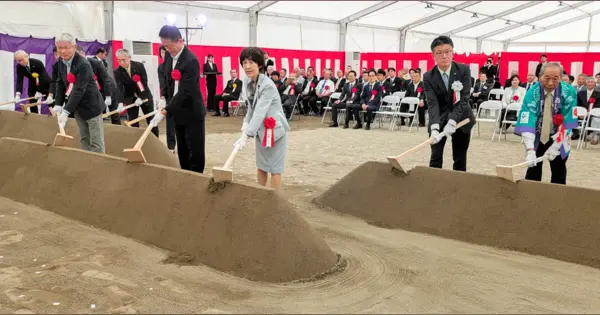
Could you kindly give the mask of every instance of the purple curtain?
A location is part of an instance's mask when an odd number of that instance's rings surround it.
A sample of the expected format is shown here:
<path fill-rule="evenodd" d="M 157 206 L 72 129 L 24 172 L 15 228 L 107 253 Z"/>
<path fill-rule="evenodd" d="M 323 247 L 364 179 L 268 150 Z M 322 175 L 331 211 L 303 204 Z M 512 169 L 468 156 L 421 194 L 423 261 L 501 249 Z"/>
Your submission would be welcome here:
<path fill-rule="evenodd" d="M 45 55 L 45 63 L 47 72 L 51 77 L 52 73 L 52 65 L 56 62 L 53 53 L 53 49 L 55 46 L 55 39 L 45 39 L 35 38 L 31 36 L 27 37 L 19 37 L 6 34 L 0 34 L 0 50 L 15 52 L 18 50 L 23 50 L 29 54 L 41 54 Z M 77 40 L 77 44 L 83 48 L 87 55 L 93 55 L 100 48 L 104 48 L 108 53 L 110 55 L 111 42 L 109 40 L 105 45 L 97 41 L 81 41 Z M 16 91 L 16 69 L 15 72 L 14 85 L 15 92 L 21 92 L 25 97 L 27 94 L 28 79 L 24 78 L 23 91 Z M 50 115 L 47 105 L 43 104 L 41 109 L 41 113 Z M 20 107 L 16 107 L 15 110 L 20 111 Z M 15 60 L 14 64 L 15 68 L 17 64 Z"/>

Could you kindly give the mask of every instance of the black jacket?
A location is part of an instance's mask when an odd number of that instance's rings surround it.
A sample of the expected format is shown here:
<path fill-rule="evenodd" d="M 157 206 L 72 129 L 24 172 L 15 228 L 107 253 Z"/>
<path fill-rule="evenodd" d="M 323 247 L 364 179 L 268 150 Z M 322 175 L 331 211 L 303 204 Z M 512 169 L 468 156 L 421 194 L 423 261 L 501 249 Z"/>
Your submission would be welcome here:
<path fill-rule="evenodd" d="M 69 86 L 67 68 L 67 66 L 60 60 L 57 65 L 58 75 L 56 81 L 56 86 L 55 105 L 64 105 L 63 109 L 70 113 L 76 113 L 86 120 L 96 117 L 104 112 L 106 106 L 101 94 L 93 77 L 94 75 L 92 67 L 89 61 L 84 57 L 75 53 L 72 60 L 70 71 L 76 79 L 73 87 L 68 99 L 65 94 Z"/>
<path fill-rule="evenodd" d="M 379 82 L 375 82 L 374 86 L 373 84 L 373 90 L 372 92 L 370 85 L 368 83 L 364 85 L 362 91 L 360 100 L 361 104 L 365 104 L 368 106 L 376 106 L 378 109 L 381 103 L 382 94 L 382 88 Z M 373 96 L 373 91 L 375 91 L 375 96 L 374 94 Z"/>
<path fill-rule="evenodd" d="M 206 79 L 206 84 L 211 86 L 215 86 L 216 87 L 218 70 L 217 66 L 214 62 L 213 65 L 212 69 L 210 65 L 208 62 L 204 64 L 203 69 L 203 74 L 205 75 Z M 208 73 L 215 73 L 213 74 L 206 74 Z"/>
<path fill-rule="evenodd" d="M 236 99 L 239 99 L 240 94 L 242 90 L 242 86 L 243 82 L 240 79 L 236 78 L 235 81 L 231 79 L 227 82 L 226 86 L 223 91 L 223 93 L 227 93 Z M 233 86 L 235 83 L 235 89 Z"/>
<path fill-rule="evenodd" d="M 30 71 L 28 71 L 26 67 L 17 64 L 16 69 L 17 79 L 16 92 L 22 92 L 23 88 L 23 78 L 27 77 L 29 81 L 28 88 L 28 96 L 34 96 L 36 92 L 39 92 L 47 95 L 50 89 L 51 82 L 52 80 L 50 76 L 47 72 L 45 67 L 42 61 L 33 58 L 29 58 Z M 36 85 L 36 81 L 31 74 L 36 73 L 39 75 L 38 80 L 40 85 Z"/>
<path fill-rule="evenodd" d="M 391 85 L 391 94 L 395 93 L 396 92 L 403 91 L 406 89 L 405 82 L 404 80 L 398 77 L 394 77 L 393 81 L 392 79 L 391 81 L 390 78 L 386 79 L 386 82 L 389 82 Z"/>
<path fill-rule="evenodd" d="M 580 106 L 589 109 L 589 102 L 587 98 L 587 88 L 584 89 L 584 90 L 577 92 L 577 106 Z M 594 98 L 595 100 L 593 107 L 593 108 L 597 108 L 600 107 L 600 91 L 599 91 L 595 89 L 594 90 L 591 95 L 590 99 Z"/>
<path fill-rule="evenodd" d="M 201 120 L 205 119 L 206 112 L 202 95 L 200 89 L 200 66 L 197 57 L 185 45 L 175 66 L 175 70 L 179 70 L 181 74 L 181 78 L 179 82 L 178 93 L 174 95 L 175 82 L 171 75 L 173 67 L 173 58 L 168 54 L 165 55 L 164 69 L 165 86 L 162 91 L 162 95 L 165 96 L 167 103 L 166 110 L 174 119 L 176 124 L 185 125 Z"/>
<path fill-rule="evenodd" d="M 346 103 L 350 98 L 352 104 L 359 104 L 361 99 L 362 93 L 362 84 L 357 81 L 356 79 L 352 88 L 350 88 L 350 82 L 347 82 L 344 86 L 341 92 L 343 94 L 341 94 L 339 99 L 341 103 Z M 354 94 L 353 96 L 352 90 L 355 90 Z"/>
<path fill-rule="evenodd" d="M 115 90 L 116 92 L 116 85 L 112 78 L 109 75 L 104 65 L 101 61 L 96 58 L 88 58 L 93 70 L 95 76 L 96 74 L 97 81 L 100 86 L 100 91 L 103 97 L 111 96 L 111 98 L 116 97 Z"/>
<path fill-rule="evenodd" d="M 319 81 L 317 77 L 315 75 L 312 80 L 309 80 L 308 77 L 306 77 L 303 84 L 302 83 L 301 93 L 305 90 L 308 84 L 314 84 L 314 86 L 312 87 L 307 95 L 310 96 L 315 94 L 315 89 Z"/>
<path fill-rule="evenodd" d="M 153 97 L 148 85 L 148 77 L 143 63 L 131 60 L 130 63 L 130 67 L 131 77 L 125 68 L 119 66 L 114 71 L 114 75 L 118 91 L 119 89 L 118 97 L 119 95 L 118 102 L 127 105 L 134 103 L 137 94 L 137 96 L 142 99 L 148 99 L 148 103 L 153 103 Z M 145 91 L 140 91 L 136 83 L 133 79 L 134 75 L 139 75 Z"/>
<path fill-rule="evenodd" d="M 345 79 L 347 78 L 342 78 L 333 82 L 335 83 L 333 84 L 337 85 L 337 89 L 336 87 L 335 92 L 342 92 L 342 90 L 344 87 L 347 80 Z M 339 80 L 339 84 L 338 82 Z"/>

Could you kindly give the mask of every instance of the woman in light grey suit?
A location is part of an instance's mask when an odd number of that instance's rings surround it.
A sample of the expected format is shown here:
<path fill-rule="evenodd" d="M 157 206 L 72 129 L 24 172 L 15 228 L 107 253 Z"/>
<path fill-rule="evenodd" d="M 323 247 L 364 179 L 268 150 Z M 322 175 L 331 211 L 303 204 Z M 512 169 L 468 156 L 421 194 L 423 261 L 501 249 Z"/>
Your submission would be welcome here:
<path fill-rule="evenodd" d="M 240 150 L 244 148 L 248 138 L 255 138 L 257 174 L 258 185 L 266 186 L 269 174 L 271 174 L 271 187 L 279 190 L 281 183 L 281 175 L 284 171 L 287 148 L 287 136 L 289 125 L 284 113 L 279 93 L 273 81 L 262 73 L 265 66 L 265 62 L 262 50 L 256 47 L 247 47 L 241 52 L 240 63 L 243 67 L 247 77 L 245 82 L 247 95 L 248 111 L 244 119 L 242 129 L 242 135 L 233 146 L 240 145 Z M 269 122 L 275 122 L 272 132 L 272 140 L 270 148 L 267 143 L 269 138 L 265 125 Z"/>

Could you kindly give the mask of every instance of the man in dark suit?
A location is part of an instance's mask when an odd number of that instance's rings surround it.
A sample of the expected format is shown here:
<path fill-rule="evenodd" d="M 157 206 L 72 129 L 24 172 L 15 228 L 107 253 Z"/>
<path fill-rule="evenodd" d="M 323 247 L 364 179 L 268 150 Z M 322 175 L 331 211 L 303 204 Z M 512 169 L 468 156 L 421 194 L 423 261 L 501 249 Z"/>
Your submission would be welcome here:
<path fill-rule="evenodd" d="M 336 74 L 337 76 L 337 78 L 335 82 L 335 92 L 341 92 L 345 85 L 347 80 L 344 76 L 344 74 L 342 70 L 337 70 Z"/>
<path fill-rule="evenodd" d="M 368 71 L 369 82 L 364 84 L 360 98 L 360 104 L 349 105 L 346 111 L 351 111 L 356 121 L 356 125 L 352 129 L 362 129 L 362 124 L 360 116 L 360 111 L 362 110 L 366 111 L 366 123 L 365 130 L 370 130 L 370 125 L 374 115 L 374 112 L 378 110 L 381 102 L 382 88 L 377 79 L 376 71 L 372 69 Z M 347 115 L 346 122 L 349 118 Z M 344 127 L 345 129 L 347 124 L 346 123 Z"/>
<path fill-rule="evenodd" d="M 596 88 L 595 78 L 591 76 L 587 76 L 585 82 L 585 87 L 581 90 L 577 92 L 577 106 L 583 108 L 588 111 L 594 108 L 600 108 L 600 92 Z M 579 139 L 580 135 L 580 131 L 577 129 L 573 129 L 572 132 L 573 133 L 572 138 L 574 140 Z M 588 126 L 590 126 L 592 120 L 597 118 L 593 118 L 589 120 Z"/>
<path fill-rule="evenodd" d="M 392 87 L 392 83 L 391 85 L 390 81 L 386 80 L 386 71 L 380 68 L 377 72 L 377 81 L 380 85 L 382 88 L 382 93 L 381 98 L 383 98 L 386 96 L 391 95 Z"/>
<path fill-rule="evenodd" d="M 58 65 L 58 75 L 56 81 L 56 98 L 53 110 L 58 116 L 58 122 L 61 127 L 65 127 L 70 113 L 73 113 L 78 126 L 81 146 L 83 150 L 101 153 L 105 152 L 102 114 L 106 107 L 94 77 L 92 66 L 86 58 L 76 53 L 77 47 L 75 39 L 72 35 L 64 33 L 56 39 L 56 44 L 61 60 Z"/>
<path fill-rule="evenodd" d="M 467 165 L 467 152 L 470 141 L 470 131 L 475 123 L 475 117 L 468 102 L 470 90 L 470 69 L 466 65 L 453 62 L 453 42 L 449 36 L 439 36 L 433 40 L 431 47 L 432 53 L 437 65 L 424 74 L 424 86 L 425 94 L 428 105 L 430 137 L 434 139 L 431 144 L 431 152 L 430 167 L 442 168 L 444 146 L 448 137 L 452 136 L 453 160 L 454 158 L 453 170 L 466 171 Z M 455 125 L 467 118 L 471 119 L 469 123 L 457 130 Z"/>
<path fill-rule="evenodd" d="M 405 83 L 403 79 L 396 76 L 396 72 L 395 68 L 391 67 L 388 70 L 389 77 L 385 80 L 391 84 L 391 94 L 404 90 L 404 85 Z"/>
<path fill-rule="evenodd" d="M 166 115 L 166 136 L 167 146 L 170 151 L 175 152 L 176 142 L 176 138 L 175 123 L 171 115 Z M 159 82 L 159 86 L 161 94 L 166 85 L 166 78 L 165 74 L 169 72 L 164 70 L 165 63 L 165 59 L 166 51 L 165 47 L 161 45 L 159 48 L 159 57 L 162 62 L 159 65 L 157 69 Z M 164 97 L 162 94 L 159 96 Z"/>
<path fill-rule="evenodd" d="M 498 66 L 493 64 L 493 59 L 492 57 L 488 57 L 486 64 L 479 69 L 479 73 L 485 73 L 488 79 L 491 79 L 495 81 L 498 81 L 497 72 L 498 74 Z"/>
<path fill-rule="evenodd" d="M 207 97 L 207 109 L 209 112 L 218 111 L 218 105 L 215 101 L 216 90 L 217 82 L 217 75 L 219 74 L 217 66 L 214 62 L 214 57 L 212 54 L 208 54 L 206 63 L 203 66 L 203 76 L 206 77 Z"/>
<path fill-rule="evenodd" d="M 235 101 L 239 99 L 240 94 L 242 90 L 243 84 L 241 80 L 237 76 L 237 70 L 234 69 L 230 70 L 231 79 L 227 82 L 226 86 L 221 95 L 217 95 L 215 98 L 216 107 L 214 116 L 221 116 L 219 104 L 222 100 L 223 103 L 223 112 L 222 116 L 229 117 L 229 104 L 231 101 Z"/>
<path fill-rule="evenodd" d="M 264 74 L 267 74 L 267 69 L 270 67 L 268 66 L 274 67 L 274 61 L 270 59 L 269 53 L 263 50 L 264 53 L 263 56 L 265 60 Z"/>
<path fill-rule="evenodd" d="M 99 48 L 96 52 L 94 57 L 91 57 L 91 59 L 94 59 L 102 63 L 106 70 L 108 70 L 108 64 L 106 60 L 107 54 L 106 50 L 103 48 Z"/>
<path fill-rule="evenodd" d="M 20 50 L 14 53 L 14 58 L 17 63 L 16 70 L 17 80 L 16 91 L 14 100 L 17 101 L 21 99 L 21 93 L 23 89 L 23 78 L 28 77 L 28 97 L 35 97 L 34 99 L 30 99 L 28 103 L 36 103 L 40 101 L 43 95 L 48 95 L 52 79 L 47 72 L 43 62 L 39 60 L 32 58 L 23 50 Z M 38 113 L 38 106 L 30 107 L 30 111 L 33 113 Z"/>
<path fill-rule="evenodd" d="M 134 104 L 137 106 L 127 109 L 128 120 L 133 120 L 137 118 L 139 114 L 139 107 L 141 107 L 143 113 L 147 114 L 154 111 L 153 98 L 152 94 L 148 86 L 148 77 L 143 63 L 131 60 L 131 54 L 125 49 L 120 49 L 115 53 L 120 66 L 115 69 L 114 74 L 116 85 L 120 92 L 119 95 L 120 98 L 118 102 L 121 104 Z M 151 130 L 158 137 L 159 135 L 159 129 L 156 127 Z M 139 122 L 131 125 L 133 127 L 139 128 Z M 152 117 L 146 118 L 147 123 L 151 123 Z M 145 99 L 149 100 L 146 102 L 142 101 Z"/>
<path fill-rule="evenodd" d="M 172 115 L 176 125 L 177 151 L 181 169 L 203 173 L 205 166 L 205 121 L 206 111 L 199 84 L 200 74 L 200 65 L 196 56 L 185 46 L 179 29 L 174 26 L 166 25 L 161 28 L 159 35 L 162 44 L 167 51 L 164 66 L 166 84 L 162 91 L 162 96 L 159 105 L 160 113 L 154 117 L 156 127 L 164 115 Z M 177 85 L 172 75 L 175 70 L 181 75 Z M 177 86 L 177 93 L 174 92 Z"/>
<path fill-rule="evenodd" d="M 300 108 L 305 116 L 310 115 L 310 101 L 315 94 L 315 88 L 319 82 L 314 73 L 314 69 L 309 66 L 306 71 L 307 75 L 302 86 L 301 92 L 299 97 L 298 104 L 301 105 Z"/>
<path fill-rule="evenodd" d="M 56 93 L 56 79 L 58 75 L 58 64 L 60 57 L 56 47 L 56 45 L 53 49 L 53 54 L 55 59 L 52 66 L 52 72 L 48 95 L 44 103 L 48 105 L 51 109 L 54 105 L 54 96 Z"/>
<path fill-rule="evenodd" d="M 339 109 L 347 109 L 346 116 L 348 118 L 345 122 L 345 127 L 346 129 L 349 122 L 350 112 L 347 108 L 350 105 L 355 104 L 360 105 L 360 99 L 362 87 L 356 80 L 356 71 L 351 70 L 346 74 L 347 78 L 347 82 L 344 86 L 341 92 L 340 98 L 334 102 L 331 106 L 332 116 L 332 122 L 328 127 L 338 127 L 338 113 Z"/>
<path fill-rule="evenodd" d="M 534 78 L 535 80 L 535 78 L 534 74 L 530 73 L 527 76 L 527 81 L 520 84 L 520 86 L 526 89 L 527 92 L 535 83 Z"/>
<path fill-rule="evenodd" d="M 547 61 L 547 56 L 546 54 L 542 54 L 541 56 L 540 54 L 540 63 L 536 66 L 536 70 L 535 75 L 539 80 L 539 77 L 542 65 L 546 63 Z"/>
<path fill-rule="evenodd" d="M 411 83 L 407 87 L 405 97 L 416 97 L 420 99 L 420 102 L 417 108 L 418 114 L 419 124 L 420 128 L 425 126 L 425 112 L 427 109 L 427 105 L 425 99 L 425 95 L 423 86 L 423 82 L 421 80 L 421 70 L 417 69 L 411 76 Z M 408 104 L 402 104 L 400 110 L 405 112 L 409 110 Z M 412 125 L 413 119 L 415 117 L 411 117 L 409 121 L 409 125 Z M 404 124 L 404 119 L 402 119 L 402 123 Z"/>
<path fill-rule="evenodd" d="M 297 99 L 301 92 L 302 84 L 298 84 L 296 76 L 289 76 L 286 82 L 284 82 L 284 91 L 281 96 L 281 100 L 285 116 L 289 120 L 292 114 L 294 106 L 296 103 Z"/>

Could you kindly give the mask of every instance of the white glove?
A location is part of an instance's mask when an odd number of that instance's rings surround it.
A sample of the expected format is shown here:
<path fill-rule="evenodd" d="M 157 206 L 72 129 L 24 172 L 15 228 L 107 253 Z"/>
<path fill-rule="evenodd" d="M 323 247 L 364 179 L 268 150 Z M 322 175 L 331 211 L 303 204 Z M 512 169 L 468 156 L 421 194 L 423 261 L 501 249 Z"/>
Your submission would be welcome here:
<path fill-rule="evenodd" d="M 234 143 L 234 147 L 238 146 L 239 144 L 239 151 L 241 151 L 246 145 L 246 144 L 248 137 L 244 132 L 241 137 Z"/>
<path fill-rule="evenodd" d="M 137 98 L 135 102 L 133 103 L 137 106 L 139 106 L 143 104 L 143 100 L 141 98 Z"/>
<path fill-rule="evenodd" d="M 438 138 L 440 134 L 439 129 L 439 124 L 432 124 L 431 129 L 431 134 L 430 138 L 434 139 L 431 143 L 431 145 L 433 145 L 439 142 L 440 138 L 439 140 Z"/>
<path fill-rule="evenodd" d="M 153 127 L 158 127 L 160 123 L 165 116 L 160 111 L 156 113 L 150 123 Z"/>
<path fill-rule="evenodd" d="M 166 100 L 165 98 L 161 98 L 158 103 L 158 109 L 163 109 L 165 108 L 167 104 L 166 105 Z"/>
<path fill-rule="evenodd" d="M 52 95 L 49 95 L 43 103 L 46 104 L 51 104 L 55 101 L 54 100 Z"/>
<path fill-rule="evenodd" d="M 15 95 L 14 102 L 17 103 L 20 99 L 21 93 L 19 92 L 18 91 Z"/>
<path fill-rule="evenodd" d="M 123 103 L 119 103 L 118 106 L 117 110 L 120 112 L 124 111 L 123 110 Z"/>
<path fill-rule="evenodd" d="M 444 128 L 444 131 L 443 131 L 447 137 L 449 137 L 453 135 L 456 131 L 456 121 L 450 119 Z"/>
<path fill-rule="evenodd" d="M 40 92 L 36 92 L 34 96 L 34 98 L 38 101 L 42 98 L 42 94 Z"/>
<path fill-rule="evenodd" d="M 69 113 L 66 111 L 62 111 L 58 118 L 58 122 L 59 126 L 60 126 L 64 129 L 68 120 Z"/>
<path fill-rule="evenodd" d="M 244 121 L 242 126 L 241 131 L 244 132 L 247 130 L 248 124 L 248 123 Z"/>
<path fill-rule="evenodd" d="M 549 161 L 553 161 L 556 157 L 560 155 L 560 149 L 561 143 L 556 141 L 546 150 L 545 154 L 547 158 Z"/>
<path fill-rule="evenodd" d="M 63 106 L 54 106 L 52 109 L 52 110 L 56 115 L 60 115 L 62 112 Z"/>
<path fill-rule="evenodd" d="M 526 161 L 529 162 L 528 167 L 534 167 L 537 165 L 536 161 L 537 159 L 536 152 L 532 150 L 528 150 L 526 153 Z"/>
<path fill-rule="evenodd" d="M 107 96 L 105 99 L 105 105 L 110 106 L 112 102 L 112 100 L 111 96 Z"/>

